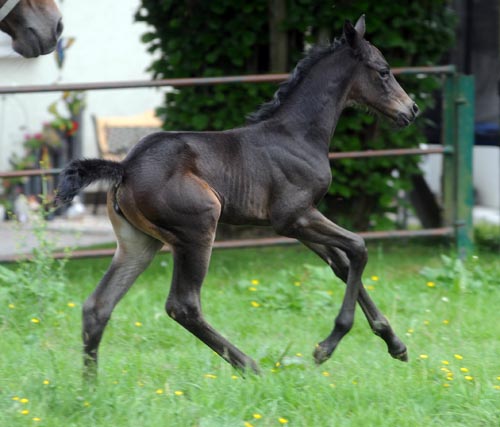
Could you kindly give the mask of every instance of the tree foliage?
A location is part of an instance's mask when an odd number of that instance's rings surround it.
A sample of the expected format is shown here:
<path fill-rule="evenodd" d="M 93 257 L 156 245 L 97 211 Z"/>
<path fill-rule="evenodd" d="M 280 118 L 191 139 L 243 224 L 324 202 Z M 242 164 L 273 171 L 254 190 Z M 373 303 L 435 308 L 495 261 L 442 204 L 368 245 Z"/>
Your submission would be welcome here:
<path fill-rule="evenodd" d="M 277 0 L 248 0 L 242 3 L 229 0 L 143 0 L 135 19 L 148 23 L 152 29 L 142 37 L 149 51 L 158 57 L 149 68 L 155 78 L 236 75 L 270 72 L 270 13 Z M 356 20 L 362 13 L 366 14 L 368 40 L 380 48 L 392 66 L 435 65 L 453 42 L 454 16 L 449 7 L 449 0 L 425 0 L 403 4 L 389 0 L 372 1 L 368 0 L 338 0 L 333 3 L 317 0 L 286 0 L 286 16 L 278 26 L 287 39 L 289 72 L 307 47 L 322 38 L 339 36 L 345 19 Z M 417 158 L 402 157 L 336 161 L 333 165 L 333 182 L 323 208 L 335 217 L 342 216 L 341 223 L 359 229 L 384 225 L 385 214 L 393 208 L 393 202 L 398 191 L 409 187 L 409 176 L 417 171 Z M 165 104 L 157 110 L 165 122 L 165 129 L 204 130 L 220 130 L 244 124 L 247 115 L 272 96 L 276 86 L 268 84 L 232 84 L 182 88 L 166 94 Z M 422 130 L 427 121 L 421 119 L 418 124 L 402 131 L 395 132 L 385 121 L 363 112 L 347 110 L 339 122 L 331 147 L 332 151 L 410 147 L 425 141 Z M 398 79 L 423 110 L 434 103 L 433 93 L 439 86 L 439 80 L 432 77 L 413 76 Z"/>

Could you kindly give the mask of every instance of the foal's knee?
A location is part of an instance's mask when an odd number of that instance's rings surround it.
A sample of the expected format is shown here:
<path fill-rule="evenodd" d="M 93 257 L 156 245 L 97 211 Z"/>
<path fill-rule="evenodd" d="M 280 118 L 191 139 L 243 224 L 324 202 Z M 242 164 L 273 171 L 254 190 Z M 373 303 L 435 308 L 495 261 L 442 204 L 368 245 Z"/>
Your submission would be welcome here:
<path fill-rule="evenodd" d="M 351 264 L 355 263 L 363 268 L 365 266 L 368 260 L 368 253 L 366 245 L 364 239 L 360 236 L 354 234 L 352 240 L 348 247 L 345 251 L 349 259 Z"/>
<path fill-rule="evenodd" d="M 168 315 L 177 322 L 183 326 L 189 328 L 190 325 L 199 324 L 201 317 L 201 313 L 198 304 L 183 303 L 168 298 L 165 308 Z"/>

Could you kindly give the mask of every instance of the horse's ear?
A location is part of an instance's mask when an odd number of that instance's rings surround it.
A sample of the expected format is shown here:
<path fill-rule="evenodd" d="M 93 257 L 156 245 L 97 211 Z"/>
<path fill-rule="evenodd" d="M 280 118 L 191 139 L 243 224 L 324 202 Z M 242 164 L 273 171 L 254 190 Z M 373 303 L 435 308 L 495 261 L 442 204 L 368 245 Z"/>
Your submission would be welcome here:
<path fill-rule="evenodd" d="M 354 28 L 360 37 L 362 38 L 364 37 L 366 28 L 365 23 L 365 16 L 363 13 L 357 21 Z"/>
<path fill-rule="evenodd" d="M 343 35 L 350 47 L 354 49 L 357 49 L 359 45 L 359 36 L 355 28 L 349 20 L 346 20 L 344 24 L 343 33 Z"/>

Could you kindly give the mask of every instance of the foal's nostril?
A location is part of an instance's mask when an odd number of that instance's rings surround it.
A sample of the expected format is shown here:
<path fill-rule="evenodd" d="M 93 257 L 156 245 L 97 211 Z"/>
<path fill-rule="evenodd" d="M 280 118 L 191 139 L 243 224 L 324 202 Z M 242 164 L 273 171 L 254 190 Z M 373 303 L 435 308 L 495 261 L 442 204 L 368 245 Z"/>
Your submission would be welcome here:
<path fill-rule="evenodd" d="M 416 103 L 413 103 L 412 108 L 412 110 L 415 116 L 417 116 L 419 112 L 419 109 Z"/>

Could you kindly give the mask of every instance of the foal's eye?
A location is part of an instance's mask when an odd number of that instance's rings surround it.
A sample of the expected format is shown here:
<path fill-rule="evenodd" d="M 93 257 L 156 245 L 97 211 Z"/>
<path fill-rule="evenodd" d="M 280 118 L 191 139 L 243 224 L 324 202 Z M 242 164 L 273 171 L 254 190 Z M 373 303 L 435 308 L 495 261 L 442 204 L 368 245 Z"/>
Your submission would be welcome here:
<path fill-rule="evenodd" d="M 390 71 L 387 69 L 382 69 L 384 70 L 380 70 L 379 73 L 380 77 L 384 79 L 388 78 L 390 74 Z"/>

